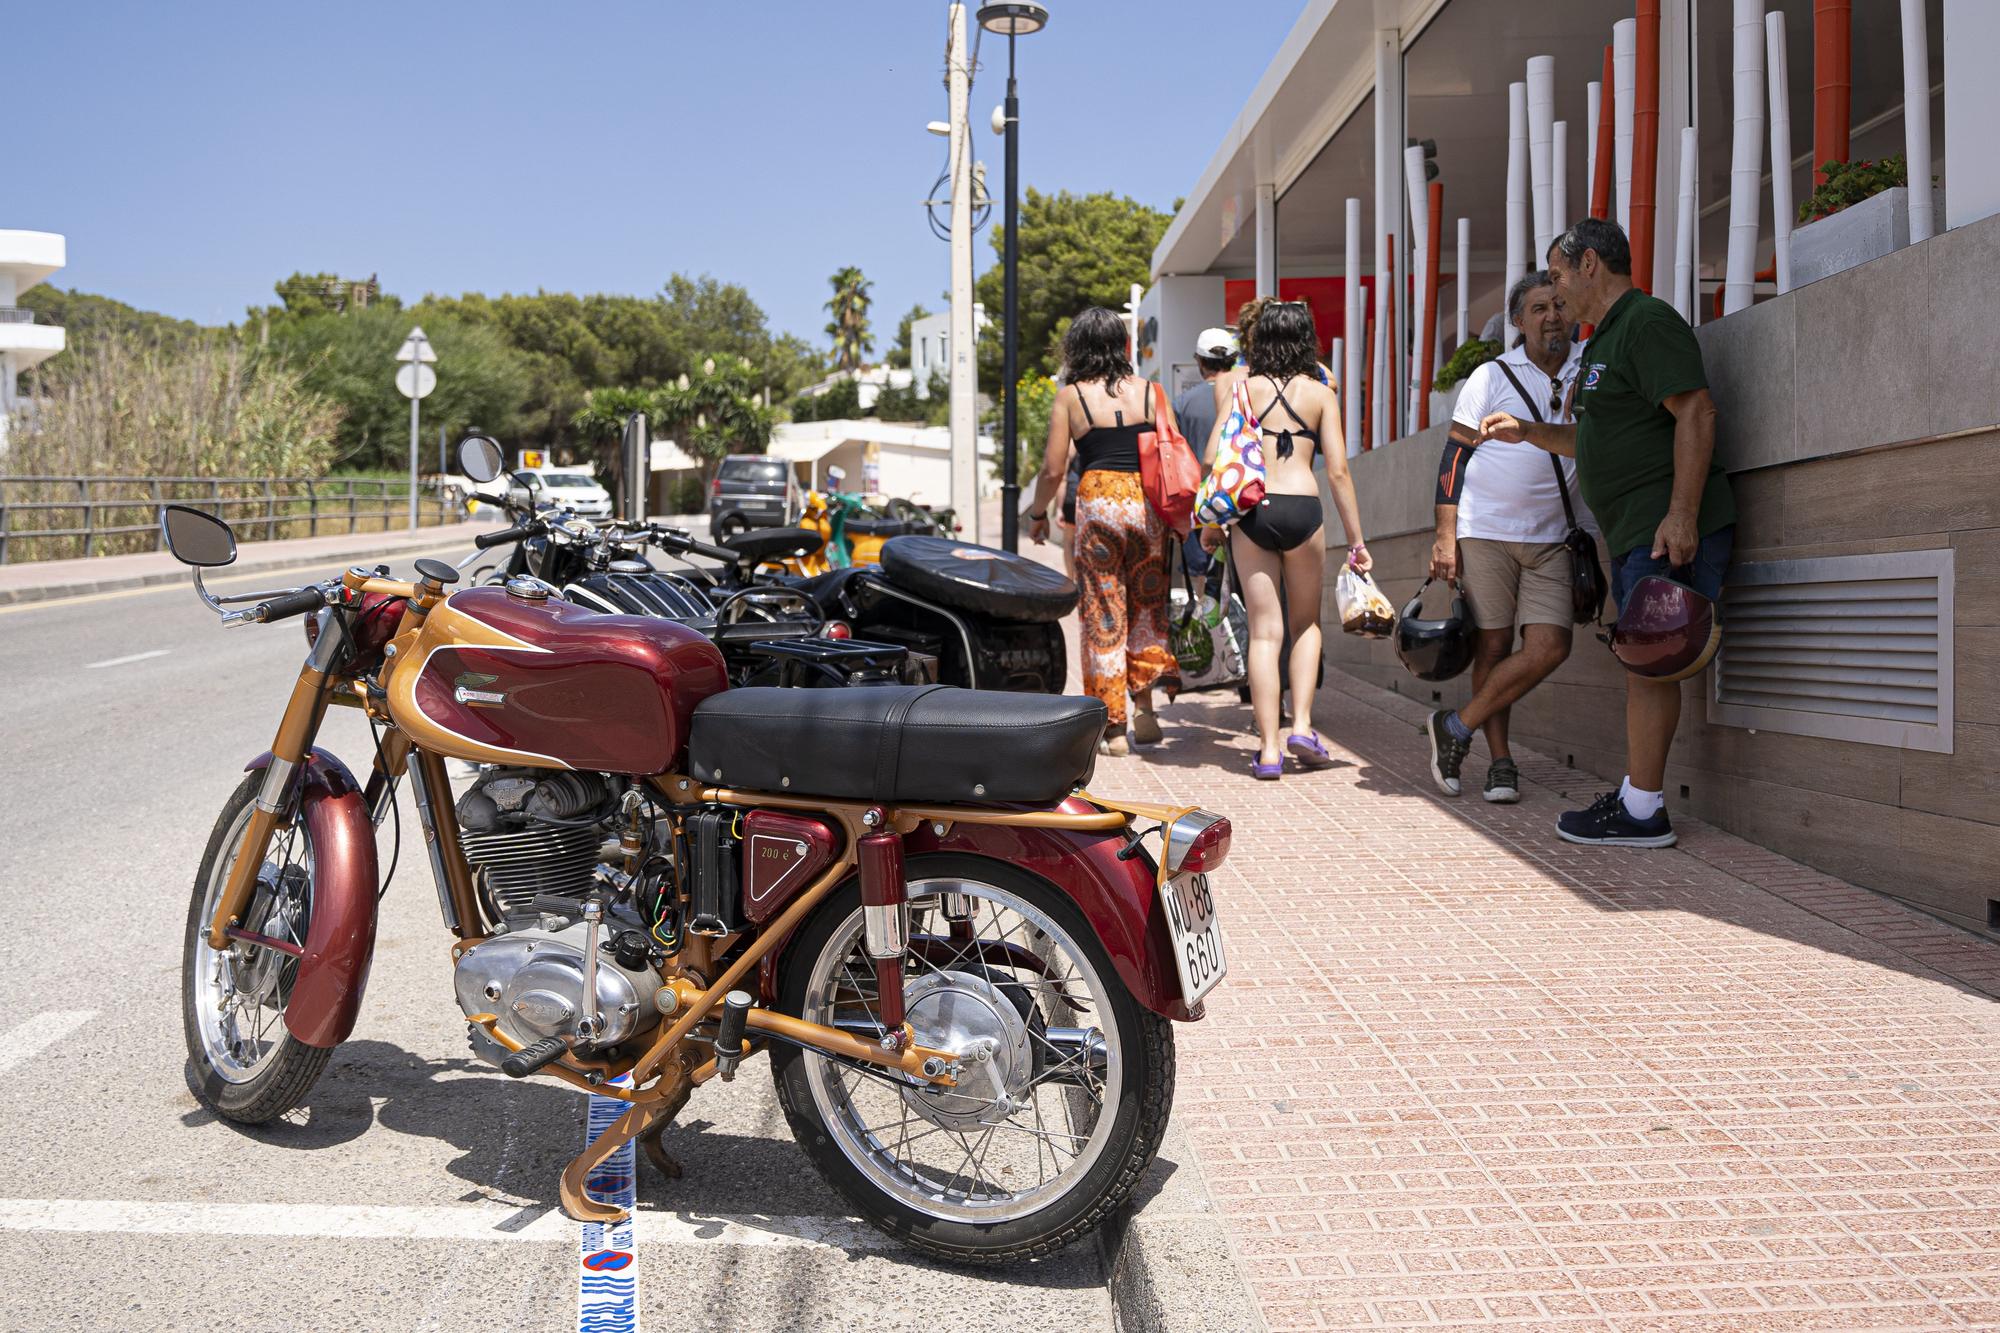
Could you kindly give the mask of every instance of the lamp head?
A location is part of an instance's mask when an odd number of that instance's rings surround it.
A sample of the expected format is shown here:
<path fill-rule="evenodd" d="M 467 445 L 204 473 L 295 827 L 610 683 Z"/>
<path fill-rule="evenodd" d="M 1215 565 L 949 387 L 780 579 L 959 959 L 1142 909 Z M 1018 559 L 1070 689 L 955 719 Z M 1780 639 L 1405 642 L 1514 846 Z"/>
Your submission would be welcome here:
<path fill-rule="evenodd" d="M 1041 30 L 1048 22 L 1048 12 L 1044 6 L 1024 0 L 1009 0 L 981 5 L 976 14 L 977 21 L 982 28 L 997 35 L 1010 36 L 1028 35 Z"/>

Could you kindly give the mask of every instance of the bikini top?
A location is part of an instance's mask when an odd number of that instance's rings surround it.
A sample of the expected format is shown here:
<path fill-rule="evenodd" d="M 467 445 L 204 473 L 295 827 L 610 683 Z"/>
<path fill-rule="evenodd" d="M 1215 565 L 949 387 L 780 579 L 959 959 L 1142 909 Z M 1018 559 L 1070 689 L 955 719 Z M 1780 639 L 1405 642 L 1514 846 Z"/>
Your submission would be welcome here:
<path fill-rule="evenodd" d="M 1280 460 L 1290 458 L 1294 451 L 1294 436 L 1310 440 L 1315 448 L 1319 447 L 1321 441 L 1317 432 L 1306 427 L 1303 419 L 1284 397 L 1281 384 L 1274 377 L 1265 376 L 1273 385 L 1274 403 L 1263 413 L 1262 428 L 1266 434 L 1276 434 L 1275 455 Z M 1284 429 L 1274 430 L 1270 420 L 1271 409 L 1281 405 L 1297 424 L 1298 430 Z"/>
<path fill-rule="evenodd" d="M 1090 427 L 1075 439 L 1082 471 L 1140 472 L 1138 435 L 1152 428 L 1150 390 L 1147 395 L 1147 420 L 1130 424 L 1124 422 L 1122 409 L 1115 409 L 1116 425 L 1102 426 L 1096 424 L 1079 386 L 1077 398 Z"/>

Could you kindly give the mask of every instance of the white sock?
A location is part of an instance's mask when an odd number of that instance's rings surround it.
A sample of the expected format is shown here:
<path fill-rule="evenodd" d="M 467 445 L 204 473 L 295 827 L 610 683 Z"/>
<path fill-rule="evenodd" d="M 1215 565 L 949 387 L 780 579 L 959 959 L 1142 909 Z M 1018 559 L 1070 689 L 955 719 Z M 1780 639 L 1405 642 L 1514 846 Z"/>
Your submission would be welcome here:
<path fill-rule="evenodd" d="M 1635 787 L 1627 776 L 1621 784 L 1621 798 L 1626 811 L 1635 820 L 1648 820 L 1660 813 L 1664 805 L 1663 791 L 1646 791 Z"/>

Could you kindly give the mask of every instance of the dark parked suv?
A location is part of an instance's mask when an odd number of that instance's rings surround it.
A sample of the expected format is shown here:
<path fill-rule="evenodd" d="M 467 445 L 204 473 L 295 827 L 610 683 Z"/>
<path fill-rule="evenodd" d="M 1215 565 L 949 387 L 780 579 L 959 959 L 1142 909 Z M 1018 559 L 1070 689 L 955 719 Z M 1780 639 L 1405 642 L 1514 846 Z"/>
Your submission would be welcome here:
<path fill-rule="evenodd" d="M 799 511 L 789 463 L 763 455 L 739 455 L 723 458 L 711 486 L 708 510 L 712 532 L 719 537 L 750 528 L 783 526 L 791 522 Z"/>

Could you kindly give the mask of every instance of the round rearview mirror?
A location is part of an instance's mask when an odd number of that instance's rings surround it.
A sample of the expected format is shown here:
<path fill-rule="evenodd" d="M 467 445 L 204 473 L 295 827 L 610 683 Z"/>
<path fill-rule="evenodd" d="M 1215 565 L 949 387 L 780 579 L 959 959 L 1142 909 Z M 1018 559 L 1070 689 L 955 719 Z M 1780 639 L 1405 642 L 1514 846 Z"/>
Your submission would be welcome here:
<path fill-rule="evenodd" d="M 161 508 L 159 519 L 163 539 L 173 556 L 184 564 L 199 567 L 216 567 L 230 565 L 236 557 L 236 546 L 232 531 L 226 522 L 203 511 L 182 505 L 166 505 Z"/>
<path fill-rule="evenodd" d="M 459 464 L 461 473 L 476 483 L 485 483 L 498 477 L 502 471 L 503 453 L 498 443 L 488 436 L 472 435 L 462 440 L 459 446 Z"/>

